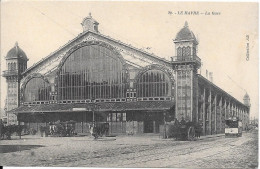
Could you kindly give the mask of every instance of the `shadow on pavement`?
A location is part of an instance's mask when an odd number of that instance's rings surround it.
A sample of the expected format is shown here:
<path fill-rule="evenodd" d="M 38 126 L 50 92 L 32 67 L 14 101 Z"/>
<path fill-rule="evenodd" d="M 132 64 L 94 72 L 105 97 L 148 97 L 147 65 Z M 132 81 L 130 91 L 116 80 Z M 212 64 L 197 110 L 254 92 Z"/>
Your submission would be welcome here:
<path fill-rule="evenodd" d="M 41 147 L 45 147 L 41 145 L 0 145 L 0 153 L 8 153 L 12 152 L 21 151 L 28 150 Z"/>

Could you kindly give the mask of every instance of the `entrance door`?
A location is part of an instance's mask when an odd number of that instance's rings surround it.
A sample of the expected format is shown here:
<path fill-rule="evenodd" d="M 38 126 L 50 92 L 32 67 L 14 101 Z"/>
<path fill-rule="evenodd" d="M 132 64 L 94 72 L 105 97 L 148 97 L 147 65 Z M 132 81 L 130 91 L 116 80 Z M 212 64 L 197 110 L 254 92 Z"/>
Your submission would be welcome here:
<path fill-rule="evenodd" d="M 144 133 L 153 133 L 153 121 L 149 120 L 150 121 L 144 121 Z"/>

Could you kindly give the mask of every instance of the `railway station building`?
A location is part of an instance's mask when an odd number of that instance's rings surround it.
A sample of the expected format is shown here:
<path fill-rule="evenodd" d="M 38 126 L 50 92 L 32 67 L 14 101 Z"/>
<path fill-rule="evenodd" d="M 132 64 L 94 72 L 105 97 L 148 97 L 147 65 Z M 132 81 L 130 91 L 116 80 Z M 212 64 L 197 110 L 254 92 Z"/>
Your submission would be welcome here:
<path fill-rule="evenodd" d="M 42 125 L 50 122 L 76 120 L 76 132 L 84 133 L 89 131 L 88 125 L 94 122 L 109 122 L 109 132 L 113 134 L 123 134 L 132 133 L 136 134 L 147 133 L 159 133 L 159 126 L 176 119 L 203 123 L 203 135 L 223 133 L 225 126 L 225 119 L 232 116 L 237 116 L 242 120 L 244 130 L 249 123 L 250 103 L 250 97 L 246 93 L 242 103 L 206 78 L 197 73 L 201 66 L 201 59 L 197 56 L 198 42 L 196 38 L 186 22 L 173 40 L 174 55 L 169 61 L 148 52 L 102 34 L 98 29 L 99 23 L 90 15 L 82 21 L 83 32 L 55 51 L 27 69 L 28 58 L 17 42 L 5 57 L 7 68 L 3 73 L 7 83 L 6 109 L 9 115 L 15 117 L 19 121 L 37 129 Z"/>

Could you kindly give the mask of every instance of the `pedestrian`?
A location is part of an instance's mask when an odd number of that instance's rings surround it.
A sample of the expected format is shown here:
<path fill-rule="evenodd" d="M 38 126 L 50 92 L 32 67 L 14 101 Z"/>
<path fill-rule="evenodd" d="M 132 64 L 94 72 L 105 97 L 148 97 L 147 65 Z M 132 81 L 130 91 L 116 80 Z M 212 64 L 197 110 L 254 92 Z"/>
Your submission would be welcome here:
<path fill-rule="evenodd" d="M 186 125 L 186 120 L 185 122 L 184 117 L 182 117 L 182 119 L 180 123 L 182 125 Z"/>
<path fill-rule="evenodd" d="M 3 132 L 4 128 L 4 125 L 2 121 L 2 119 L 0 119 L 0 141 L 2 137 L 4 130 Z"/>
<path fill-rule="evenodd" d="M 89 131 L 91 136 L 93 136 L 93 127 L 91 123 L 89 126 Z"/>
<path fill-rule="evenodd" d="M 41 137 L 43 137 L 43 132 L 44 134 L 45 128 L 42 126 L 40 126 L 40 129 Z"/>
<path fill-rule="evenodd" d="M 200 123 L 198 121 L 195 126 L 195 136 L 196 138 L 200 138 L 200 129 L 201 131 L 200 127 Z"/>

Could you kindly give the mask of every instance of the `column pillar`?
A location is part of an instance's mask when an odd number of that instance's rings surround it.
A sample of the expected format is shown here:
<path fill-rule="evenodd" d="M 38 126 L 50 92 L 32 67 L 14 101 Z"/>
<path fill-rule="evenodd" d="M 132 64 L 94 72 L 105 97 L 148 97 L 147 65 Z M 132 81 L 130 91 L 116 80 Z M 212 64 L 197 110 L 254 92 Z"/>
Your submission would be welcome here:
<path fill-rule="evenodd" d="M 210 92 L 209 97 L 209 126 L 210 136 L 212 133 L 212 102 L 211 104 L 212 100 L 212 96 L 211 89 L 208 90 L 210 90 L 209 94 Z"/>
<path fill-rule="evenodd" d="M 226 121 L 227 115 L 227 103 L 225 98 L 224 107 L 224 112 L 225 116 L 224 117 Z"/>
<path fill-rule="evenodd" d="M 228 117 L 227 117 L 228 119 L 231 115 L 231 102 L 229 100 L 228 109 Z"/>
<path fill-rule="evenodd" d="M 206 135 L 206 124 L 205 126 L 206 122 L 206 117 L 205 119 L 206 116 L 205 109 L 206 95 L 205 97 L 206 92 L 205 94 L 205 87 L 203 90 L 203 104 L 202 108 L 203 106 L 202 110 L 203 118 L 202 116 L 203 120 L 203 135 Z"/>
<path fill-rule="evenodd" d="M 215 114 L 215 130 L 214 134 L 218 133 L 217 132 L 217 94 L 215 94 L 214 102 L 215 106 L 214 108 Z"/>
<path fill-rule="evenodd" d="M 223 119 L 222 114 L 223 109 L 222 104 L 222 96 L 220 97 L 219 108 L 219 122 L 220 126 L 219 124 L 220 128 L 219 129 L 220 133 L 222 133 L 223 124 L 222 123 L 222 117 Z"/>

